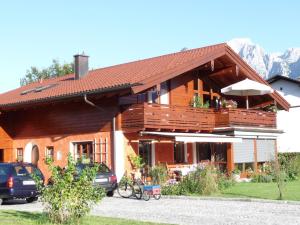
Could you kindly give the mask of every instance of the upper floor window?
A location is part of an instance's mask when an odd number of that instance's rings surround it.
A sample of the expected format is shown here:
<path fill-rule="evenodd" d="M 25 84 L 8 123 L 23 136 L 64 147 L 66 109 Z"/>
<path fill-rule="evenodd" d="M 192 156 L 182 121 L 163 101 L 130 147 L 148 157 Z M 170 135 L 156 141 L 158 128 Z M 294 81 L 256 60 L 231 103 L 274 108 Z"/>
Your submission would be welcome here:
<path fill-rule="evenodd" d="M 156 90 L 152 90 L 148 91 L 148 103 L 158 103 L 158 95 Z"/>
<path fill-rule="evenodd" d="M 160 104 L 169 104 L 169 82 L 167 81 L 163 82 L 162 81 L 160 88 Z"/>

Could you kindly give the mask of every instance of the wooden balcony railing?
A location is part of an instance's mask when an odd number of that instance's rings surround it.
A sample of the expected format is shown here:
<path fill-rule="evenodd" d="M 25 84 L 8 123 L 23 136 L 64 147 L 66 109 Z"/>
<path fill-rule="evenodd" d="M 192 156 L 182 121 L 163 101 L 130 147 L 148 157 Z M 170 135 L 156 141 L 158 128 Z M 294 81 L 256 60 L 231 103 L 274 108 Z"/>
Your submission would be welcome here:
<path fill-rule="evenodd" d="M 142 103 L 143 104 L 137 104 L 130 106 L 123 111 L 122 116 L 122 129 L 126 132 L 144 130 L 159 130 L 194 131 L 211 131 L 217 127 L 242 126 L 261 127 L 276 128 L 276 114 L 274 113 L 254 110 L 238 109 L 223 109 L 219 110 L 211 109 L 207 109 L 179 106 L 166 105 Z"/>
<path fill-rule="evenodd" d="M 216 127 L 232 127 L 236 126 L 255 127 L 276 128 L 276 113 L 272 112 L 267 112 L 259 110 L 239 109 L 220 109 L 216 115 Z"/>

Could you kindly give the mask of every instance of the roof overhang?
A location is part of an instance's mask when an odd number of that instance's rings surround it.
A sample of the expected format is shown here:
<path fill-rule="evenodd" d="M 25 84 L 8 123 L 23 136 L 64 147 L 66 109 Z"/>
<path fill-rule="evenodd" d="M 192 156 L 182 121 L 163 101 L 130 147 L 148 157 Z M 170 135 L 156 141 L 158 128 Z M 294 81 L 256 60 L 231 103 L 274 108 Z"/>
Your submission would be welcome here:
<path fill-rule="evenodd" d="M 174 138 L 174 140 L 178 142 L 191 143 L 197 143 L 195 142 L 204 143 L 240 143 L 242 142 L 242 138 L 225 135 L 207 134 L 197 133 L 183 133 L 163 132 L 159 132 L 143 131 L 142 130 L 141 135 L 154 135 Z"/>
<path fill-rule="evenodd" d="M 135 94 L 157 85 L 162 82 L 166 81 L 189 71 L 197 68 L 216 59 L 225 55 L 233 62 L 238 66 L 241 71 L 243 71 L 247 78 L 252 80 L 257 81 L 263 84 L 270 86 L 268 82 L 263 79 L 259 74 L 246 63 L 242 60 L 240 56 L 231 49 L 228 45 L 224 44 L 224 47 L 219 49 L 219 50 L 212 53 L 208 54 L 204 57 L 198 58 L 191 61 L 175 68 L 167 70 L 162 73 L 157 74 L 157 75 L 141 81 L 141 85 L 135 86 L 131 88 L 133 93 Z M 288 111 L 291 105 L 280 95 L 275 91 L 268 95 L 275 100 L 284 110 Z"/>

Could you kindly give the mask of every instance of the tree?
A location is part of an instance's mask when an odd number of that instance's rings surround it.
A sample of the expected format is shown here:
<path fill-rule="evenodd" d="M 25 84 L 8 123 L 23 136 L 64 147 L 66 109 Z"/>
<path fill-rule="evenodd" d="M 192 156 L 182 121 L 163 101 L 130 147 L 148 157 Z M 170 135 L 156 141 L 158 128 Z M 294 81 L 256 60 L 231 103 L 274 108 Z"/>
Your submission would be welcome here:
<path fill-rule="evenodd" d="M 72 63 L 68 63 L 60 64 L 59 60 L 54 59 L 49 67 L 43 69 L 39 69 L 36 67 L 32 67 L 28 70 L 27 70 L 25 75 L 24 77 L 20 79 L 20 84 L 21 86 L 29 84 L 33 82 L 40 81 L 38 80 L 44 79 L 58 77 L 68 74 L 70 74 L 74 72 L 74 64 Z"/>

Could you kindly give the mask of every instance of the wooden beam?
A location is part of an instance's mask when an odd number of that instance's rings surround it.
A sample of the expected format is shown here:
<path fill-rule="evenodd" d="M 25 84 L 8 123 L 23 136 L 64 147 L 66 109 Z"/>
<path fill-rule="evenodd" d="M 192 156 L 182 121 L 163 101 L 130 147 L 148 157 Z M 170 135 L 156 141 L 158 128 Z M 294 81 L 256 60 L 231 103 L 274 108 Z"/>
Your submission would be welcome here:
<path fill-rule="evenodd" d="M 231 73 L 233 73 L 235 71 L 235 67 L 231 66 L 229 67 L 227 67 L 219 70 L 215 72 L 208 75 L 209 77 L 213 77 L 217 76 L 224 75 Z"/>
<path fill-rule="evenodd" d="M 239 68 L 237 64 L 235 68 L 236 74 L 236 76 L 239 76 Z"/>
<path fill-rule="evenodd" d="M 250 109 L 253 109 L 262 108 L 272 104 L 274 104 L 274 100 L 271 100 L 269 101 L 255 105 L 250 107 Z"/>
<path fill-rule="evenodd" d="M 211 71 L 214 71 L 215 65 L 214 60 L 211 60 Z"/>
<path fill-rule="evenodd" d="M 254 170 L 256 173 L 258 169 L 257 162 L 257 140 L 256 139 L 252 140 L 254 141 L 254 166 L 253 164 L 254 168 Z"/>
<path fill-rule="evenodd" d="M 234 144 L 230 143 L 228 144 L 227 145 L 227 170 L 228 174 L 231 174 L 234 169 L 234 156 L 233 145 Z"/>

